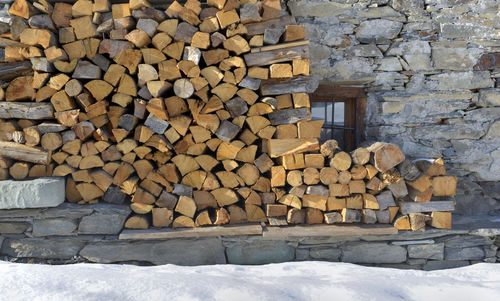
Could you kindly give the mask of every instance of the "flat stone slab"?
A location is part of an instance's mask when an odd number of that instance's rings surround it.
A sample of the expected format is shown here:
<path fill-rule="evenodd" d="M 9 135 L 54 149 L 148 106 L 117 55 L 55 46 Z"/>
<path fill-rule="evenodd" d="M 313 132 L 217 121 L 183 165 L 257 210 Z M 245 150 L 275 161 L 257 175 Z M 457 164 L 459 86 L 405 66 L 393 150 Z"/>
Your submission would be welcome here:
<path fill-rule="evenodd" d="M 142 240 L 164 239 L 198 237 L 236 236 L 261 235 L 262 233 L 262 226 L 258 225 L 238 225 L 234 226 L 224 226 L 200 228 L 171 229 L 147 230 L 123 230 L 118 239 L 123 240 L 127 239 L 130 240 L 144 239 Z"/>
<path fill-rule="evenodd" d="M 290 237 L 333 236 L 354 236 L 377 235 L 391 235 L 398 234 L 398 230 L 391 225 L 372 225 L 368 226 L 364 225 L 311 225 L 307 226 L 279 227 L 266 227 L 263 233 L 263 237 L 267 238 L 272 237 Z"/>
<path fill-rule="evenodd" d="M 238 264 L 251 265 L 275 263 L 291 261 L 295 258 L 295 248 L 284 241 L 270 240 L 259 240 L 261 241 L 243 242 L 228 246 L 226 250 L 227 260 L 229 264 Z"/>
<path fill-rule="evenodd" d="M 63 177 L 47 177 L 32 180 L 22 181 L 16 181 L 10 180 L 0 181 L 0 209 L 38 208 L 47 207 L 56 207 L 65 201 L 65 182 Z"/>
<path fill-rule="evenodd" d="M 133 242 L 129 241 L 104 242 L 88 244 L 79 252 L 81 256 L 92 262 L 101 263 L 108 263 L 134 261 L 149 262 L 156 265 L 166 264 L 189 265 L 225 264 L 226 260 L 222 243 L 218 238 L 204 238 L 202 239 L 178 239 L 158 242 L 144 241 Z"/>

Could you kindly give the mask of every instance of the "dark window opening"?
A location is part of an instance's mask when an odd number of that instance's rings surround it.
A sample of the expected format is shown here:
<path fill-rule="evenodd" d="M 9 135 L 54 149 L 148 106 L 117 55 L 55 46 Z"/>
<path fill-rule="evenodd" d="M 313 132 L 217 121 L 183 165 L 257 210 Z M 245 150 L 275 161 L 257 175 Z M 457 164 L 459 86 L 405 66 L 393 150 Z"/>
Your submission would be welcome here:
<path fill-rule="evenodd" d="M 325 120 L 323 125 L 320 139 L 320 143 L 330 139 L 335 139 L 339 143 L 339 147 L 345 151 L 349 151 L 353 150 L 359 145 L 363 138 L 365 110 L 366 110 L 366 97 L 362 88 L 356 87 L 337 87 L 326 85 L 320 85 L 316 91 L 310 95 L 311 103 L 311 114 L 313 120 Z"/>

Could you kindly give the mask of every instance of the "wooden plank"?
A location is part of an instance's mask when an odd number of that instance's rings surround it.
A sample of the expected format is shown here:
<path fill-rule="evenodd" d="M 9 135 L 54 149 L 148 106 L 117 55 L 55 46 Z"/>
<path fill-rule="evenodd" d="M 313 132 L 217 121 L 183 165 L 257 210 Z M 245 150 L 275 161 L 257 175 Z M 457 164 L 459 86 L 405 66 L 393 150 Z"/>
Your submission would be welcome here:
<path fill-rule="evenodd" d="M 262 235 L 262 227 L 258 224 L 254 224 L 250 225 L 245 225 L 223 226 L 200 228 L 165 229 L 157 230 L 123 230 L 119 236 L 119 240 L 132 239 L 136 240 L 139 239 L 143 240 L 162 239 L 182 238 L 201 237 L 231 236 L 250 235 Z"/>
<path fill-rule="evenodd" d="M 254 48 L 251 49 L 251 53 L 256 53 L 274 50 L 299 46 L 309 45 L 309 40 L 302 40 L 304 41 L 299 41 L 283 43 L 275 45 L 266 46 Z"/>
<path fill-rule="evenodd" d="M 0 141 L 0 157 L 11 158 L 11 159 L 47 165 L 49 157 L 47 152 L 35 147 L 30 147 L 25 145 L 12 142 L 6 142 Z"/>
<path fill-rule="evenodd" d="M 31 74 L 33 73 L 31 62 L 28 59 L 27 61 L 17 62 L 4 63 L 0 63 L 0 80 L 2 80 L 6 81 L 14 78 L 20 76 Z"/>
<path fill-rule="evenodd" d="M 434 201 L 432 202 L 400 202 L 400 210 L 403 215 L 414 213 L 432 212 L 437 211 L 454 211 L 455 207 L 455 201 Z"/>
<path fill-rule="evenodd" d="M 263 80 L 261 83 L 261 88 L 260 88 L 262 96 L 279 95 L 293 93 L 311 93 L 315 91 L 318 85 L 318 79 L 311 76 L 302 76 L 289 79 L 275 79 Z"/>
<path fill-rule="evenodd" d="M 306 44 L 305 45 L 292 47 L 259 52 L 251 53 L 244 55 L 245 62 L 247 66 L 261 66 L 273 64 L 275 63 L 291 61 L 295 59 L 305 59 L 309 58 L 309 48 Z"/>
<path fill-rule="evenodd" d="M 303 226 L 299 225 L 291 227 L 266 227 L 262 234 L 264 238 L 302 237 L 316 237 L 355 236 L 378 235 L 390 235 L 397 234 L 398 230 L 391 225 L 328 225 L 324 224 L 322 225 L 315 225 Z"/>
<path fill-rule="evenodd" d="M 247 32 L 248 35 L 251 36 L 255 35 L 264 34 L 265 29 L 268 28 L 275 27 L 273 28 L 278 28 L 282 27 L 284 29 L 286 25 L 295 24 L 296 24 L 296 21 L 294 17 L 289 15 L 287 15 L 280 18 L 273 19 L 266 21 L 246 24 Z"/>
<path fill-rule="evenodd" d="M 53 107 L 51 103 L 41 103 L 19 102 L 0 102 L 0 118 L 11 119 L 9 118 L 26 119 L 32 120 L 49 119 L 54 119 L 54 112 Z"/>

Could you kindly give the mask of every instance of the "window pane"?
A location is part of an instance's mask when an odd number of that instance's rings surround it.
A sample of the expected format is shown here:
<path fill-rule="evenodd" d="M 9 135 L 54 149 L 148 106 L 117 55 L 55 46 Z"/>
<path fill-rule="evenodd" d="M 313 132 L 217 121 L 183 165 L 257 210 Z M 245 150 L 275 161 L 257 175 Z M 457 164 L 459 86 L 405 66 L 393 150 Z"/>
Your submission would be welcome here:
<path fill-rule="evenodd" d="M 338 143 L 340 148 L 343 149 L 344 149 L 344 130 L 342 129 L 334 129 L 333 132 L 333 139 L 335 139 Z"/>
<path fill-rule="evenodd" d="M 335 125 L 338 126 L 344 126 L 345 107 L 345 103 L 343 102 L 336 102 L 334 103 L 335 107 L 334 108 L 335 110 L 334 115 L 335 113 L 334 119 Z"/>
<path fill-rule="evenodd" d="M 312 120 L 323 120 L 325 117 L 325 109 L 326 103 L 324 102 L 314 102 L 312 103 L 311 112 Z"/>
<path fill-rule="evenodd" d="M 325 121 L 325 124 L 331 126 L 332 122 L 332 115 L 333 103 L 331 102 L 327 102 L 327 117 Z"/>

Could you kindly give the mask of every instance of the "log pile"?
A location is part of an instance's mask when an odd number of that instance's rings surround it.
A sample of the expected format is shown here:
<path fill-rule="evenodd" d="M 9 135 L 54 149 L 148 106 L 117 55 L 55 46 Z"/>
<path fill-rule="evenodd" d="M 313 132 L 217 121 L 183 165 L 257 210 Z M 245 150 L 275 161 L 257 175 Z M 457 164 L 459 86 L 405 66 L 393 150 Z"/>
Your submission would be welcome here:
<path fill-rule="evenodd" d="M 444 198 L 455 194 L 456 178 L 447 176 L 442 160 L 409 162 L 397 146 L 381 142 L 347 153 L 339 150 L 334 140 L 318 144 L 323 120 L 311 120 L 309 97 L 318 84 L 309 74 L 309 50 L 304 28 L 283 10 L 279 0 L 248 1 L 240 0 L 209 0 L 205 6 L 196 0 L 188 0 L 183 4 L 173 1 L 165 11 L 156 10 L 145 0 L 132 0 L 128 3 L 111 4 L 106 0 L 79 0 L 72 4 L 16 0 L 9 12 L 17 17 L 2 42 L 0 70 L 12 70 L 0 73 L 1 79 L 11 81 L 0 90 L 0 179 L 21 179 L 46 176 L 66 177 L 67 201 L 84 204 L 100 202 L 129 203 L 134 214 L 126 221 L 125 228 L 174 227 L 192 227 L 253 222 L 267 222 L 271 225 L 334 223 L 394 223 L 398 229 L 423 230 L 426 224 L 439 228 L 450 228 L 454 201 L 430 200 L 432 196 Z"/>

